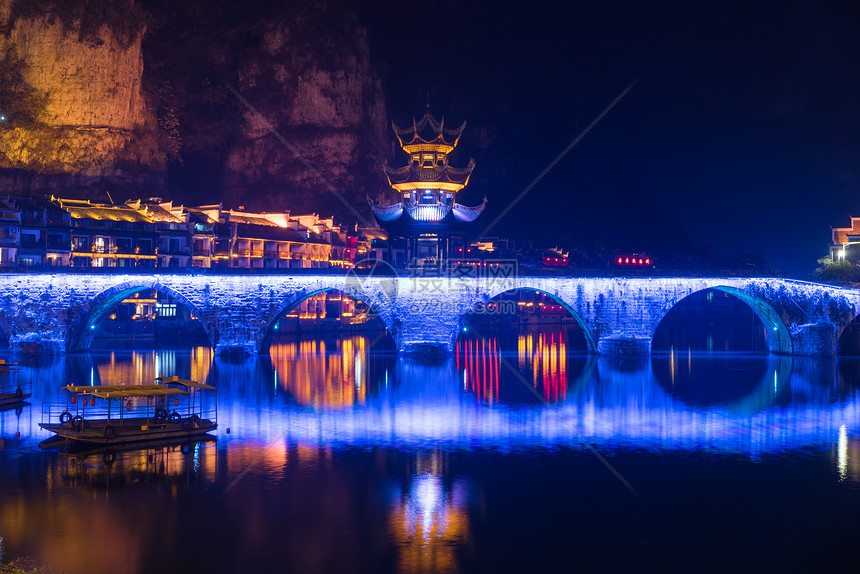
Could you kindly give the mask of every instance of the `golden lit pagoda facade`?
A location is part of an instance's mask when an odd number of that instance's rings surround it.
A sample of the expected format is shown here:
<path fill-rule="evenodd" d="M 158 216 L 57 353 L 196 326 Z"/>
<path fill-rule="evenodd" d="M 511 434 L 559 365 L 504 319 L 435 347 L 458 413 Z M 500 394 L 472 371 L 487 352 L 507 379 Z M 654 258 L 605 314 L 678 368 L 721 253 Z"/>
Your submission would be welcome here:
<path fill-rule="evenodd" d="M 377 221 L 389 234 L 389 244 L 401 242 L 405 255 L 405 263 L 417 266 L 432 266 L 447 260 L 449 253 L 455 253 L 455 245 L 463 246 L 469 225 L 483 212 L 486 202 L 472 208 L 456 202 L 456 196 L 468 183 L 476 163 L 471 158 L 465 168 L 457 168 L 449 165 L 449 156 L 456 148 L 466 124 L 452 130 L 445 128 L 444 119 L 437 121 L 428 110 L 419 122 L 414 120 L 409 128 L 403 129 L 392 123 L 393 130 L 401 148 L 409 157 L 409 164 L 398 168 L 383 167 L 389 184 L 400 195 L 400 201 L 389 206 L 371 205 Z"/>

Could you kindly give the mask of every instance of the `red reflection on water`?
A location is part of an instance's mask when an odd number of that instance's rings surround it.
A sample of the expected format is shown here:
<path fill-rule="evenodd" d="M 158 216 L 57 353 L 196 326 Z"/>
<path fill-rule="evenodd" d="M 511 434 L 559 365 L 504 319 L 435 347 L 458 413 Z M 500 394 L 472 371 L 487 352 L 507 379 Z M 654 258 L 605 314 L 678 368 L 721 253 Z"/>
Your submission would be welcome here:
<path fill-rule="evenodd" d="M 567 392 L 567 346 L 564 336 L 560 333 L 524 334 L 519 336 L 517 348 L 517 365 L 525 380 L 548 402 L 556 403 L 563 400 Z M 456 343 L 455 352 L 455 361 L 458 371 L 462 373 L 465 389 L 475 394 L 479 400 L 493 404 L 499 397 L 499 382 L 502 360 L 508 361 L 512 359 L 502 357 L 497 337 L 491 338 L 470 338 Z"/>

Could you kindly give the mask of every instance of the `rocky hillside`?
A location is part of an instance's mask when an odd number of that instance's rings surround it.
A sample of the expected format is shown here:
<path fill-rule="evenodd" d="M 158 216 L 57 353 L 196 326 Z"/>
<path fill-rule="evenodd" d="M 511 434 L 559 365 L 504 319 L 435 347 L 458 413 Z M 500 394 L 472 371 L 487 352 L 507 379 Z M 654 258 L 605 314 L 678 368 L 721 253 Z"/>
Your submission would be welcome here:
<path fill-rule="evenodd" d="M 123 31 L 112 28 L 107 22 L 86 21 L 66 4 L 65 11 L 42 11 L 40 3 L 0 0 L 0 116 L 0 164 L 5 176 L 4 192 L 14 193 L 16 186 L 60 188 L 70 184 L 82 188 L 101 185 L 107 181 L 129 184 L 148 181 L 153 172 L 163 172 L 166 163 L 155 136 L 155 118 L 149 109 L 142 88 L 143 63 L 141 43 L 146 28 L 142 17 L 127 20 Z M 132 6 L 128 4 L 126 14 L 133 16 Z"/>
<path fill-rule="evenodd" d="M 307 211 L 344 216 L 349 213 L 332 192 L 288 149 L 291 145 L 330 185 L 360 209 L 365 209 L 364 197 L 384 189 L 379 165 L 389 138 L 381 83 L 371 64 L 365 32 L 348 5 L 337 2 L 292 2 L 284 4 L 252 0 L 214 10 L 206 0 L 0 0 L 0 117 L 0 192 L 49 191 L 103 198 L 107 188 L 115 198 L 157 195 L 193 203 L 222 202 L 230 206 Z M 234 89 L 248 102 L 244 103 L 230 90 Z"/>
<path fill-rule="evenodd" d="M 339 21 L 337 33 L 328 37 L 319 35 L 324 20 L 330 17 L 324 10 L 316 14 L 290 19 L 282 19 L 265 27 L 260 46 L 253 56 L 242 60 L 237 79 L 240 90 L 257 112 L 246 107 L 242 114 L 243 128 L 226 157 L 225 196 L 234 202 L 244 201 L 261 207 L 277 200 L 283 189 L 292 190 L 291 201 L 296 208 L 306 211 L 321 202 L 332 203 L 332 209 L 343 211 L 332 193 L 264 123 L 270 122 L 283 138 L 339 192 L 349 195 L 353 204 L 361 204 L 365 194 L 374 192 L 380 183 L 371 175 L 379 170 L 386 125 L 384 102 L 380 83 L 372 73 L 365 34 L 354 22 Z"/>

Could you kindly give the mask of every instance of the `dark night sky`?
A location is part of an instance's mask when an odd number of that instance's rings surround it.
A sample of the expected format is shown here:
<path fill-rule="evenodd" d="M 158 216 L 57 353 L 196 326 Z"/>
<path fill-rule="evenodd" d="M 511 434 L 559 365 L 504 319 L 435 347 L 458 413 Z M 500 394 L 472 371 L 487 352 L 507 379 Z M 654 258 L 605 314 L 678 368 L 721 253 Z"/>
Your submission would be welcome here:
<path fill-rule="evenodd" d="M 513 233 L 525 227 L 574 242 L 605 238 L 616 247 L 656 251 L 686 248 L 692 242 L 709 246 L 717 256 L 756 252 L 785 273 L 805 278 L 827 251 L 831 226 L 847 226 L 849 214 L 860 215 L 860 42 L 857 9 L 848 3 L 762 3 L 758 5 L 690 2 L 667 4 L 605 2 L 561 7 L 541 4 L 432 0 L 425 2 L 358 2 L 358 13 L 369 29 L 372 50 L 380 61 L 392 119 L 402 124 L 421 114 L 429 91 L 432 111 L 452 122 L 469 121 L 457 165 L 474 156 L 478 165 L 464 203 L 476 203 L 485 193 L 490 201 L 484 222 L 489 222 L 634 79 L 639 83 L 491 233 Z"/>

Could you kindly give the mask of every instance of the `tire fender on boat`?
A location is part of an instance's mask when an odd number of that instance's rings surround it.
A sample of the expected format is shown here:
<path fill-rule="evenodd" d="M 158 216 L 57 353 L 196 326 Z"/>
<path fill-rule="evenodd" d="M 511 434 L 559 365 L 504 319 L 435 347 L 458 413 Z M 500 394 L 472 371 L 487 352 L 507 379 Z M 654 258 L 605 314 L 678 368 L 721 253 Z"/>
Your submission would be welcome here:
<path fill-rule="evenodd" d="M 78 415 L 71 420 L 73 429 L 76 432 L 80 432 L 86 428 L 88 424 L 82 416 Z"/>
<path fill-rule="evenodd" d="M 179 413 L 174 411 L 174 412 L 170 414 L 169 419 L 168 419 L 170 423 L 176 424 L 181 422 L 182 421 L 182 417 Z"/>
<path fill-rule="evenodd" d="M 105 439 L 110 440 L 116 437 L 117 433 L 116 429 L 113 424 L 108 424 L 104 430 L 104 435 Z"/>
<path fill-rule="evenodd" d="M 64 424 L 72 420 L 72 416 L 70 412 L 68 411 L 64 411 L 60 414 L 59 418 L 60 424 Z"/>

